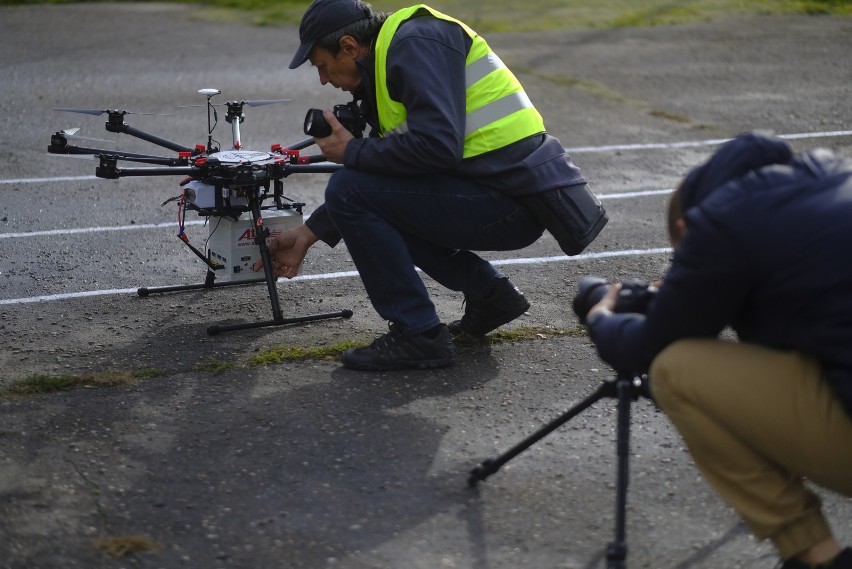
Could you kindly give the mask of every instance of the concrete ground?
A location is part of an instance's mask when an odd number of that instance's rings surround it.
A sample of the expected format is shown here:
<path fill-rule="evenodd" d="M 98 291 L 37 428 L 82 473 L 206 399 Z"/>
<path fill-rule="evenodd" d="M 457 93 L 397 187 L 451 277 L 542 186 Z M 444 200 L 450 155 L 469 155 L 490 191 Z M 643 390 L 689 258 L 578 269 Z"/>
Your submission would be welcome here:
<path fill-rule="evenodd" d="M 204 8 L 144 3 L 0 7 L 0 335 L 0 386 L 38 374 L 88 374 L 156 369 L 159 375 L 127 384 L 0 400 L 0 569 L 138 568 L 555 569 L 603 567 L 614 524 L 616 415 L 613 399 L 598 402 L 473 489 L 466 484 L 470 469 L 506 450 L 613 378 L 586 337 L 555 334 L 578 326 L 570 305 L 581 275 L 651 279 L 664 274 L 669 255 L 662 220 L 668 189 L 726 138 L 757 127 L 788 136 L 798 150 L 826 145 L 852 156 L 852 109 L 849 98 L 852 20 L 820 17 L 753 17 L 661 28 L 494 34 L 488 41 L 517 73 L 553 133 L 567 146 L 609 211 L 611 223 L 584 255 L 565 259 L 549 235 L 523 251 L 489 254 L 533 302 L 530 312 L 507 328 L 540 327 L 536 338 L 465 347 L 455 367 L 437 371 L 377 373 L 347 371 L 332 359 L 252 365 L 254 357 L 278 345 L 327 346 L 346 340 L 367 341 L 386 329 L 369 304 L 344 247 L 313 249 L 301 277 L 277 286 L 286 314 L 296 316 L 351 308 L 354 317 L 208 336 L 209 324 L 267 319 L 271 308 L 264 287 L 252 286 L 137 297 L 136 287 L 200 282 L 205 269 L 177 239 L 174 204 L 160 205 L 178 193 L 177 178 L 94 179 L 95 162 L 47 156 L 45 150 L 53 131 L 80 126 L 80 135 L 116 140 L 115 148 L 150 153 L 152 145 L 104 132 L 103 117 L 53 111 L 62 107 L 168 113 L 172 116 L 127 115 L 128 124 L 185 144 L 206 143 L 205 110 L 179 107 L 204 102 L 197 89 L 218 87 L 224 100 L 289 98 L 290 103 L 247 109 L 242 142 L 259 150 L 300 140 L 305 110 L 345 102 L 344 94 L 319 86 L 312 68 L 285 69 L 298 42 L 295 28 L 258 28 L 203 19 Z M 753 539 L 732 511 L 705 485 L 668 421 L 644 398 L 632 404 L 627 566 L 682 569 L 769 568 L 776 562 L 771 545 Z M 326 174 L 300 174 L 287 179 L 285 193 L 313 208 L 320 203 Z M 852 501 L 820 490 L 839 539 L 852 542 Z M 461 297 L 427 281 L 441 316 L 450 321 L 462 313 Z M 203 245 L 207 232 L 200 219 L 187 219 L 193 244 Z M 95 545 L 130 546 L 132 553 L 111 557 Z M 231 133 L 224 123 L 213 134 L 226 145 Z"/>

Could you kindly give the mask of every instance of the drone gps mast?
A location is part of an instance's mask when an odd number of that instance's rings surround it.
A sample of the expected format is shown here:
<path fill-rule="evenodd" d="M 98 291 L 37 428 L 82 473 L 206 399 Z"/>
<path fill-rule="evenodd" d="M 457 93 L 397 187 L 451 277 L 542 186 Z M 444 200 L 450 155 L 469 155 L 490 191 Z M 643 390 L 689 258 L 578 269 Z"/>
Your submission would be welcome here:
<path fill-rule="evenodd" d="M 62 109 L 57 110 L 95 115 L 108 114 L 107 131 L 130 135 L 178 153 L 177 158 L 77 146 L 69 143 L 79 140 L 96 140 L 75 136 L 76 130 L 67 129 L 53 133 L 48 153 L 96 156 L 99 162 L 95 172 L 98 177 L 110 179 L 132 176 L 184 176 L 182 195 L 164 202 L 178 201 L 179 239 L 208 266 L 204 283 L 138 289 L 139 296 L 144 297 L 150 294 L 266 282 L 273 319 L 258 322 L 209 326 L 206 331 L 212 335 L 229 331 L 285 325 L 323 319 L 352 317 L 351 310 L 285 318 L 281 308 L 267 241 L 290 227 L 301 224 L 303 204 L 283 196 L 283 179 L 294 173 L 331 173 L 342 167 L 328 162 L 320 155 L 302 155 L 301 150 L 313 144 L 313 139 L 307 139 L 288 146 L 274 145 L 269 152 L 242 149 L 239 124 L 244 121 L 243 105 L 256 106 L 283 102 L 287 100 L 232 101 L 227 103 L 226 121 L 232 125 L 233 149 L 222 151 L 215 147 L 212 134 L 219 117 L 211 98 L 221 92 L 217 89 L 203 89 L 198 92 L 207 97 L 208 121 L 208 143 L 191 148 L 132 127 L 123 122 L 130 110 Z M 209 235 L 203 252 L 193 246 L 185 232 L 183 220 L 187 209 L 208 218 Z M 254 277 L 251 268 L 257 260 L 263 261 L 264 277 Z M 121 160 L 154 165 L 147 167 L 120 167 Z"/>

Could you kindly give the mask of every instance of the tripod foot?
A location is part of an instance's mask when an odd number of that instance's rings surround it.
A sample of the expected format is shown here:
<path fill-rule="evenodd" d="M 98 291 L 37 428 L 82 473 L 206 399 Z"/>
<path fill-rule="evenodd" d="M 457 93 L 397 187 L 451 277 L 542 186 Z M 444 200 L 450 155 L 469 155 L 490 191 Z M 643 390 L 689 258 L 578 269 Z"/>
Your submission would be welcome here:
<path fill-rule="evenodd" d="M 607 563 L 607 569 L 625 569 L 626 567 L 627 545 L 623 542 L 618 541 L 608 544 L 606 551 Z"/>
<path fill-rule="evenodd" d="M 467 481 L 469 487 L 475 487 L 479 481 L 484 481 L 487 477 L 496 472 L 499 468 L 491 458 L 481 463 L 471 471 Z"/>

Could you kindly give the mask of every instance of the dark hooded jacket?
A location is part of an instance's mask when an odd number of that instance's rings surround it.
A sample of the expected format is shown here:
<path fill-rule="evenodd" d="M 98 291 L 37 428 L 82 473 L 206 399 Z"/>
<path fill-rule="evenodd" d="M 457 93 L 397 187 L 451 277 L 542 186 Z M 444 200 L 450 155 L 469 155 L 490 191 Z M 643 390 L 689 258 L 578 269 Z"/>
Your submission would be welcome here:
<path fill-rule="evenodd" d="M 646 373 L 657 354 L 674 341 L 685 338 L 714 338 L 729 325 L 742 341 L 781 350 L 795 350 L 816 358 L 822 365 L 825 378 L 833 387 L 852 417 L 852 162 L 823 149 L 795 156 L 783 140 L 751 132 L 726 143 L 705 164 L 689 173 L 680 188 L 687 234 L 676 249 L 671 268 L 645 314 L 617 314 L 593 322 L 590 331 L 602 359 L 618 370 Z"/>

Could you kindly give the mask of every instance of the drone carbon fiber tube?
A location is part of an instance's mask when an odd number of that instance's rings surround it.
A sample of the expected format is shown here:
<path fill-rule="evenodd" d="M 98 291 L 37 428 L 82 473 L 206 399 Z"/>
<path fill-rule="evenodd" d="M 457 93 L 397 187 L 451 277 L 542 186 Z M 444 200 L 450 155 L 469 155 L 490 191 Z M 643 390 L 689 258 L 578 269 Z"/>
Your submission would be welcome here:
<path fill-rule="evenodd" d="M 55 154 L 81 155 L 102 156 L 112 156 L 118 159 L 159 164 L 166 166 L 179 166 L 187 163 L 185 159 L 182 164 L 180 158 L 172 158 L 153 155 L 78 146 L 74 145 L 69 145 L 65 139 L 60 135 L 54 135 L 51 139 L 51 143 L 48 147 L 48 153 Z"/>
<path fill-rule="evenodd" d="M 334 163 L 319 163 L 317 164 L 304 164 L 288 165 L 285 169 L 290 173 L 333 173 L 343 168 L 345 166 Z"/>
<path fill-rule="evenodd" d="M 123 122 L 119 124 L 110 117 L 111 121 L 106 123 L 106 130 L 110 132 L 123 133 L 178 152 L 194 152 L 194 149 L 155 135 L 146 132 L 130 126 Z"/>
<path fill-rule="evenodd" d="M 308 147 L 316 143 L 313 138 L 308 138 L 293 144 L 287 146 L 287 149 L 294 150 L 300 150 Z"/>
<path fill-rule="evenodd" d="M 180 175 L 196 177 L 200 175 L 201 169 L 192 166 L 176 167 L 127 168 L 111 168 L 107 166 L 96 167 L 96 176 L 101 178 L 112 179 L 117 179 L 123 177 L 164 176 Z"/>

